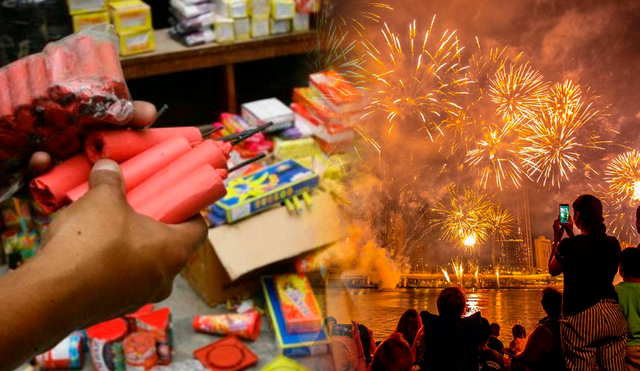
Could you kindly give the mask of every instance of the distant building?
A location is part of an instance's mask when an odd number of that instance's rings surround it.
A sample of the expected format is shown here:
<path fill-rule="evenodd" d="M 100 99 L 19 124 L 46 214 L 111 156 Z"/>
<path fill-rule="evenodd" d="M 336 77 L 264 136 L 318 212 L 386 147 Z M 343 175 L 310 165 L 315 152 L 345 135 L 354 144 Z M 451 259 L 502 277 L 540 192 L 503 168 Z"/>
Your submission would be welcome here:
<path fill-rule="evenodd" d="M 501 245 L 502 257 L 501 262 L 503 267 L 513 267 L 524 268 L 529 266 L 528 263 L 527 249 L 525 244 L 522 238 L 516 238 L 512 238 L 501 241 Z"/>
<path fill-rule="evenodd" d="M 398 213 L 392 213 L 388 220 L 386 232 L 383 238 L 384 244 L 389 250 L 389 252 L 392 258 L 396 258 L 396 254 L 402 254 L 404 249 L 404 245 L 406 236 L 405 225 L 402 215 Z"/>
<path fill-rule="evenodd" d="M 514 213 L 514 227 L 510 236 L 504 240 L 500 241 L 499 245 L 501 254 L 500 265 L 504 267 L 521 268 L 529 268 L 533 267 L 532 251 L 530 237 L 530 221 L 528 215 L 528 199 L 525 197 L 522 204 L 515 205 L 513 209 Z"/>
<path fill-rule="evenodd" d="M 548 262 L 551 251 L 551 241 L 543 236 L 540 236 L 534 240 L 534 257 L 535 267 L 541 269 L 548 269 Z"/>

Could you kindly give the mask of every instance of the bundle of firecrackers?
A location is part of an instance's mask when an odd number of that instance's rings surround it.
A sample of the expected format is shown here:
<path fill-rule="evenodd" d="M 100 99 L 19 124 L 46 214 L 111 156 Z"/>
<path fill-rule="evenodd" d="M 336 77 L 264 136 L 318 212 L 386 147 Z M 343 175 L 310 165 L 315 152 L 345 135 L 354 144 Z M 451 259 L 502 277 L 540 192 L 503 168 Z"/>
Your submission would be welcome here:
<path fill-rule="evenodd" d="M 311 19 L 310 15 L 319 11 L 320 7 L 320 0 L 216 0 L 170 0 L 172 17 L 170 21 L 173 25 L 169 32 L 170 36 L 186 46 L 191 46 L 213 42 L 226 43 L 294 32 L 309 31 Z"/>
<path fill-rule="evenodd" d="M 94 26 L 112 23 L 120 40 L 119 49 L 121 55 L 126 56 L 155 50 L 155 43 L 150 6 L 141 0 L 121 0 L 117 1 L 99 0 L 75 0 L 69 2 L 69 11 L 73 18 L 74 31 L 78 32 Z"/>
<path fill-rule="evenodd" d="M 123 76 L 116 45 L 117 41 L 112 29 L 106 26 L 87 30 L 47 45 L 42 52 L 16 61 L 0 70 L 0 174 L 3 180 L 14 179 L 9 176 L 24 170 L 31 154 L 36 151 L 46 151 L 56 159 L 65 159 L 81 150 L 83 135 L 97 127 L 122 127 L 133 117 L 134 107 Z"/>
<path fill-rule="evenodd" d="M 90 357 L 95 371 L 111 371 L 140 370 L 148 371 L 160 366 L 166 366 L 172 363 L 174 353 L 173 332 L 171 318 L 171 311 L 168 307 L 156 309 L 151 305 L 145 305 L 136 312 L 92 326 L 82 331 L 74 332 L 52 349 L 37 356 L 34 362 L 42 369 L 52 370 L 71 369 L 82 369 L 86 358 Z"/>

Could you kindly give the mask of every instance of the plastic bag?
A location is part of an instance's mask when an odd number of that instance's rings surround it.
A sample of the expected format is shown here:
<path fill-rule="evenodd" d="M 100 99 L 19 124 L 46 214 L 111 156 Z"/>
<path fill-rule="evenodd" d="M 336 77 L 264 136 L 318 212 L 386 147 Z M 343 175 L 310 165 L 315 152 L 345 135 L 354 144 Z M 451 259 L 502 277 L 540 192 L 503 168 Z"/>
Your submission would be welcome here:
<path fill-rule="evenodd" d="M 126 125 L 133 115 L 134 107 L 121 68 L 118 51 L 118 40 L 112 25 L 101 25 L 83 31 L 47 45 L 42 52 L 16 61 L 0 70 L 0 173 L 1 185 L 0 198 L 6 197 L 9 179 L 26 168 L 30 155 L 36 151 L 47 151 L 57 160 L 64 159 L 82 150 L 83 137 L 89 131 L 105 127 Z"/>

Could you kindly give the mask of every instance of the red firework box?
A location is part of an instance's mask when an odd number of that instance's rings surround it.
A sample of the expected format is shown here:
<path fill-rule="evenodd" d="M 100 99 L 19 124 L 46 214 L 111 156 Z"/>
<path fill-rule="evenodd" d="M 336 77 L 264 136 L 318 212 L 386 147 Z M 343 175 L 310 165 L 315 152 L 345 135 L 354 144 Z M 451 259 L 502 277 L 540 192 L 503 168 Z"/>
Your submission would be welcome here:
<path fill-rule="evenodd" d="M 339 113 L 343 114 L 362 110 L 365 106 L 365 102 L 356 88 L 347 80 L 334 70 L 330 70 L 310 75 L 309 80 L 311 89 L 316 91 L 333 112 Z"/>
<path fill-rule="evenodd" d="M 296 9 L 298 13 L 306 13 L 306 14 L 319 12 L 321 4 L 321 0 L 295 0 L 296 5 Z"/>
<path fill-rule="evenodd" d="M 51 153 L 55 159 L 64 159 L 81 150 L 83 135 L 96 126 L 124 126 L 134 114 L 134 106 L 124 79 L 117 50 L 118 40 L 112 26 L 103 25 L 88 29 L 47 45 L 42 52 L 16 61 L 0 69 L 0 175 L 23 170 L 31 153 L 41 150 Z"/>
<path fill-rule="evenodd" d="M 173 349 L 173 336 L 171 320 L 171 313 L 169 308 L 161 308 L 161 309 L 142 314 L 136 317 L 135 320 L 137 331 L 146 332 L 152 335 L 155 341 L 155 345 L 157 352 L 158 361 L 156 362 L 160 365 L 168 365 L 172 363 Z"/>
<path fill-rule="evenodd" d="M 356 125 L 362 115 L 358 113 L 340 113 L 333 110 L 319 92 L 309 87 L 303 88 L 294 88 L 294 90 L 292 98 L 293 102 L 297 103 L 306 109 L 315 120 L 317 122 L 324 126 L 339 129 L 347 127 L 352 127 Z"/>
<path fill-rule="evenodd" d="M 274 281 L 285 323 L 285 329 L 288 334 L 292 334 L 316 332 L 320 330 L 322 326 L 322 315 L 309 281 L 305 275 L 294 274 L 276 275 Z"/>

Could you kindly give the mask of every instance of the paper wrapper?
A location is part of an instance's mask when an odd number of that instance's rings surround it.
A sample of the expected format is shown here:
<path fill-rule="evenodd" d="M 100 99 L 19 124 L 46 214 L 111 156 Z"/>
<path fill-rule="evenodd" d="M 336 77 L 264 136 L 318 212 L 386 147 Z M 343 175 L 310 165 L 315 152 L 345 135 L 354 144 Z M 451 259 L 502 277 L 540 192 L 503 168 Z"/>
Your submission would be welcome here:
<path fill-rule="evenodd" d="M 174 128 L 164 128 L 137 130 L 111 131 L 104 131 L 94 132 L 89 135 L 85 142 L 85 153 L 91 162 L 95 162 L 100 159 L 110 159 L 115 161 L 121 163 L 158 144 L 170 139 L 177 137 L 182 137 L 188 140 L 192 145 L 196 145 L 202 141 L 202 136 L 198 128 L 192 127 L 178 127 Z"/>
<path fill-rule="evenodd" d="M 62 206 L 65 194 L 72 189 L 87 181 L 91 170 L 92 166 L 84 154 L 78 154 L 55 167 L 47 173 L 32 180 L 30 184 L 31 193 L 37 203 L 45 212 L 50 213 Z"/>
<path fill-rule="evenodd" d="M 178 181 L 173 183 L 163 183 L 160 188 L 152 190 L 153 197 L 138 206 L 134 206 L 135 211 L 141 214 L 146 215 L 162 222 L 169 224 L 175 224 L 186 221 L 201 210 L 220 199 L 226 195 L 226 190 L 221 177 L 218 172 L 210 165 L 203 165 L 184 177 Z"/>
<path fill-rule="evenodd" d="M 230 145 L 209 140 L 206 140 L 197 146 L 132 190 L 127 194 L 127 198 L 132 207 L 136 208 L 151 199 L 162 189 L 168 184 L 174 184 L 203 165 L 209 165 L 216 169 L 227 170 L 227 162 Z"/>
<path fill-rule="evenodd" d="M 176 159 L 190 151 L 191 147 L 187 139 L 180 137 L 176 137 L 160 143 L 128 160 L 121 164 L 121 169 L 125 184 L 126 192 L 137 186 L 156 173 L 167 166 Z M 74 202 L 88 192 L 90 186 L 86 182 L 66 193 L 65 202 Z"/>

